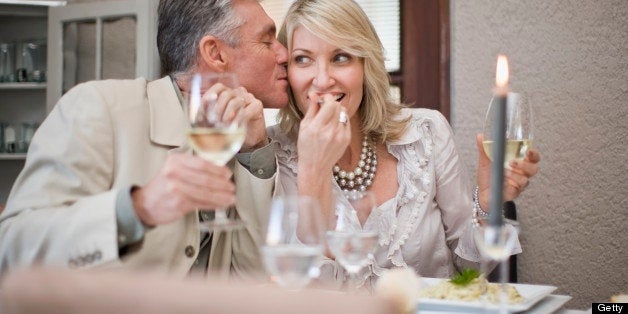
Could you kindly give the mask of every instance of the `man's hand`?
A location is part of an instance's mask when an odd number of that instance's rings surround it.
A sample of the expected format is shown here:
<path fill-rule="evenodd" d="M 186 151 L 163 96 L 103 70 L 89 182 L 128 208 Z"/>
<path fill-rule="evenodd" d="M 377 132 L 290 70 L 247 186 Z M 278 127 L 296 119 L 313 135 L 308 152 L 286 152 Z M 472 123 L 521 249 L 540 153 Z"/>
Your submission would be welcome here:
<path fill-rule="evenodd" d="M 196 156 L 185 154 L 172 154 L 168 158 L 158 174 L 146 185 L 132 192 L 133 205 L 139 218 L 145 225 L 152 226 L 170 223 L 197 209 L 204 209 L 225 208 L 235 203 L 235 187 L 231 179 L 232 173 L 227 167 L 215 165 Z"/>
<path fill-rule="evenodd" d="M 203 102 L 216 102 L 213 111 L 219 118 L 222 122 L 229 123 L 236 120 L 239 125 L 246 126 L 246 136 L 242 146 L 239 152 L 248 152 L 263 147 L 269 143 L 266 131 L 265 120 L 263 114 L 263 104 L 243 87 L 233 89 L 221 83 L 217 83 L 212 86 L 205 92 L 202 97 Z"/>
<path fill-rule="evenodd" d="M 240 152 L 249 152 L 265 146 L 269 144 L 263 112 L 263 105 L 261 101 L 256 98 L 243 87 L 236 89 L 236 93 L 244 100 L 244 106 L 242 110 L 242 119 L 246 122 L 247 132 L 245 140 L 241 148 Z"/>
<path fill-rule="evenodd" d="M 534 149 L 527 150 L 526 157 L 522 160 L 513 160 L 508 163 L 510 169 L 504 169 L 504 181 L 503 198 L 504 202 L 513 200 L 518 197 L 521 192 L 528 186 L 531 178 L 538 173 L 539 169 L 538 162 L 540 162 L 540 153 Z M 491 161 L 485 152 L 482 144 L 483 138 L 483 134 L 476 134 L 476 145 L 478 149 L 479 156 L 477 172 L 477 182 L 479 189 L 479 199 L 481 207 L 487 211 L 489 206 L 490 193 Z"/>

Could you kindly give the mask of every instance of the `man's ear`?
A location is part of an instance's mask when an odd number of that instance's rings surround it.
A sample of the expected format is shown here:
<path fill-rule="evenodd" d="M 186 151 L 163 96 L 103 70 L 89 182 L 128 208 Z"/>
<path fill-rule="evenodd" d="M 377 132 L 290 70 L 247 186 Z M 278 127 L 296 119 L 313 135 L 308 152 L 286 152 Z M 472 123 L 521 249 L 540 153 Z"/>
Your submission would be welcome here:
<path fill-rule="evenodd" d="M 201 60 L 203 65 L 214 71 L 219 72 L 223 71 L 226 67 L 226 61 L 224 57 L 224 50 L 223 52 L 224 43 L 223 41 L 213 36 L 209 35 L 202 38 L 199 43 L 199 49 Z"/>

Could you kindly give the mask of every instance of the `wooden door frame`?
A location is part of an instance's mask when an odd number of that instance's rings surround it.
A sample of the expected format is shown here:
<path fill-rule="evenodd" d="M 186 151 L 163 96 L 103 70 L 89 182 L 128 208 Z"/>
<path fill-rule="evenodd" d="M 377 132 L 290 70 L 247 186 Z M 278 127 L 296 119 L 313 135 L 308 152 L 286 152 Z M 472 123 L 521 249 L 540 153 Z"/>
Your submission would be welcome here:
<path fill-rule="evenodd" d="M 448 120 L 450 116 L 450 23 L 449 0 L 400 0 L 402 49 L 401 64 L 401 71 L 391 73 L 391 81 L 402 88 L 402 101 L 413 107 L 429 108 L 439 110 Z"/>

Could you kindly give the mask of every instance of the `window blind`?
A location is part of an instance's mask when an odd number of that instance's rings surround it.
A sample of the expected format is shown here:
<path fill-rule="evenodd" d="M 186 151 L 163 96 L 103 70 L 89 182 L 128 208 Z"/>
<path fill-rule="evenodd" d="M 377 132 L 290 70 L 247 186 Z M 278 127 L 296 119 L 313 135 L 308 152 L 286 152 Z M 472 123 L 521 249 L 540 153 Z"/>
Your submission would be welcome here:
<path fill-rule="evenodd" d="M 356 0 L 361 6 L 371 21 L 375 28 L 385 49 L 386 65 L 386 69 L 390 72 L 395 72 L 400 70 L 400 7 L 399 0 Z M 287 11 L 290 5 L 295 0 L 266 0 L 261 2 L 261 4 L 268 14 L 275 22 L 278 28 L 280 28 Z"/>

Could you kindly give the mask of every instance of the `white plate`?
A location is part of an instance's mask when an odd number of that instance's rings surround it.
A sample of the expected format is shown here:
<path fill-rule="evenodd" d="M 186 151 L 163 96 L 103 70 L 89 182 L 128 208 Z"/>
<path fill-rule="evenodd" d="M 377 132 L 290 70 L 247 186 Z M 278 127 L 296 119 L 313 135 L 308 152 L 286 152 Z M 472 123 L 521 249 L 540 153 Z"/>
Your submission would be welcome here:
<path fill-rule="evenodd" d="M 529 309 L 539 301 L 552 293 L 558 287 L 545 285 L 517 284 L 510 284 L 515 287 L 524 299 L 523 302 L 516 304 L 508 304 L 508 312 L 521 312 Z M 418 301 L 420 310 L 453 311 L 481 309 L 484 304 L 480 301 L 445 300 L 443 299 L 419 298 Z M 436 284 L 442 280 L 447 280 L 449 279 L 435 278 L 431 278 L 421 277 L 421 284 L 426 288 Z M 499 305 L 488 303 L 488 308 L 497 309 Z"/>
<path fill-rule="evenodd" d="M 540 301 L 530 310 L 525 313 L 528 314 L 548 314 L 553 313 L 563 306 L 563 305 L 572 298 L 570 296 L 562 295 L 550 295 Z"/>

